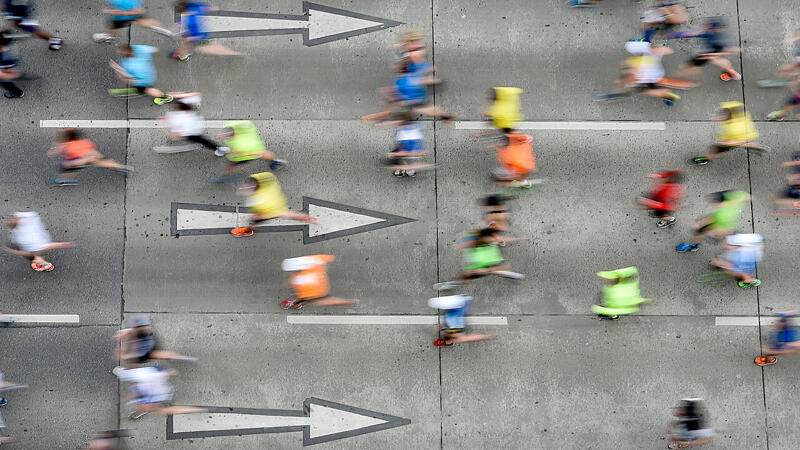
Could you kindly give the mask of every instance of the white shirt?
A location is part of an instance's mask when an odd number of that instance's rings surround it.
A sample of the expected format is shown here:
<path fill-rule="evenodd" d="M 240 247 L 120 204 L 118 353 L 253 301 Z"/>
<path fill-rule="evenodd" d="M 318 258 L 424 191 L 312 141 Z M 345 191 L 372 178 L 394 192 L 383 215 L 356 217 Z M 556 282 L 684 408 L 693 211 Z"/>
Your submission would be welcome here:
<path fill-rule="evenodd" d="M 640 56 L 639 64 L 636 70 L 636 81 L 641 84 L 650 83 L 656 83 L 665 77 L 665 71 L 661 63 L 662 56 L 654 54 L 651 50 L 651 43 L 642 41 L 631 41 L 626 43 L 625 48 L 629 53 Z"/>
<path fill-rule="evenodd" d="M 19 212 L 14 214 L 18 220 L 18 224 L 10 231 L 10 241 L 20 250 L 27 252 L 36 252 L 44 250 L 52 241 L 51 237 L 47 231 L 38 213 L 31 211 L 29 212 Z"/>
<path fill-rule="evenodd" d="M 180 135 L 181 136 L 196 136 L 202 134 L 204 129 L 204 119 L 197 112 L 191 111 L 169 111 L 166 115 L 167 126 L 172 132 Z"/>

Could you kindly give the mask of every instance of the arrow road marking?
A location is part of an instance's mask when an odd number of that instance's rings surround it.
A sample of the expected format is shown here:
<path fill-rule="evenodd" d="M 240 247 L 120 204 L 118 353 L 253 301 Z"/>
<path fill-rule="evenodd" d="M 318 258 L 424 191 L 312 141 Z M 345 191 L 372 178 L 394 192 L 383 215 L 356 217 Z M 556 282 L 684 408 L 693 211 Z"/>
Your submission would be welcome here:
<path fill-rule="evenodd" d="M 319 219 L 319 224 L 300 224 L 296 221 L 277 219 L 264 222 L 255 228 L 255 232 L 273 232 L 302 231 L 304 244 L 312 243 L 375 230 L 416 221 L 412 219 L 380 212 L 307 197 L 303 197 L 303 210 L 311 216 Z M 196 204 L 172 202 L 171 210 L 171 236 L 189 236 L 223 234 L 229 234 L 233 227 L 246 224 L 252 214 L 240 212 L 233 206 Z"/>
<path fill-rule="evenodd" d="M 185 414 L 168 417 L 166 434 L 168 440 L 292 432 L 303 432 L 303 445 L 307 446 L 384 430 L 410 424 L 411 420 L 315 398 L 309 398 L 304 401 L 303 411 L 241 408 L 209 407 L 209 413 Z"/>
<path fill-rule="evenodd" d="M 226 11 L 209 12 L 204 18 L 206 25 L 210 31 L 209 38 L 220 38 L 274 35 L 302 34 L 304 46 L 312 46 L 398 26 L 403 23 L 304 1 L 302 4 L 304 15 L 296 15 Z"/>

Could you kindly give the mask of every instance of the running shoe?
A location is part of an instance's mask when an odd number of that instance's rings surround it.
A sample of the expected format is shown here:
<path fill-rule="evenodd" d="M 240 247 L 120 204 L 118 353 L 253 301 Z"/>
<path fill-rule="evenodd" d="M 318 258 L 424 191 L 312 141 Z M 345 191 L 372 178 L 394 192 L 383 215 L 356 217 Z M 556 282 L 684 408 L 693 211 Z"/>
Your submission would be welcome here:
<path fill-rule="evenodd" d="M 231 230 L 231 234 L 237 237 L 248 237 L 253 236 L 254 232 L 252 228 L 248 227 L 238 227 Z"/>
<path fill-rule="evenodd" d="M 134 411 L 129 415 L 129 419 L 132 420 L 137 420 L 149 413 L 146 411 Z"/>
<path fill-rule="evenodd" d="M 763 367 L 764 366 L 776 364 L 778 362 L 778 358 L 776 356 L 766 355 L 768 356 L 764 356 L 756 357 L 754 361 L 755 363 L 756 364 Z"/>
<path fill-rule="evenodd" d="M 451 346 L 455 345 L 453 343 L 447 344 L 445 339 L 441 338 L 439 338 L 434 341 L 434 346 L 438 347 L 447 346 Z"/>
<path fill-rule="evenodd" d="M 23 92 L 18 95 L 12 94 L 9 92 L 5 92 L 4 95 L 5 98 L 9 99 L 20 98 L 24 97 L 24 92 Z"/>
<path fill-rule="evenodd" d="M 92 39 L 97 43 L 110 43 L 115 42 L 117 38 L 108 33 L 102 32 L 104 33 L 95 33 L 92 35 Z"/>
<path fill-rule="evenodd" d="M 217 147 L 217 148 L 214 153 L 216 156 L 221 157 L 229 153 L 230 152 L 230 148 L 228 147 L 224 147 L 220 146 L 222 147 Z"/>
<path fill-rule="evenodd" d="M 507 271 L 503 270 L 504 271 L 498 271 L 494 272 L 495 275 L 515 280 L 521 280 L 525 278 L 525 275 L 523 274 L 511 271 Z"/>
<path fill-rule="evenodd" d="M 63 39 L 61 38 L 55 37 L 51 37 L 48 42 L 49 44 L 48 48 L 51 50 L 56 51 L 60 50 L 63 44 Z"/>
<path fill-rule="evenodd" d="M 676 247 L 676 251 L 681 252 L 693 251 L 692 252 L 699 250 L 700 244 L 686 243 L 681 243 L 677 246 Z"/>
<path fill-rule="evenodd" d="M 701 165 L 705 165 L 709 163 L 710 161 L 708 158 L 704 157 L 700 156 L 702 157 L 697 157 L 691 158 L 688 162 L 690 163 L 689 164 L 697 166 Z"/>
<path fill-rule="evenodd" d="M 605 315 L 601 314 L 597 316 L 602 320 L 619 320 L 619 315 Z"/>
<path fill-rule="evenodd" d="M 663 220 L 660 220 L 656 223 L 657 227 L 661 228 L 665 228 L 674 224 L 677 220 L 677 218 L 673 217 L 672 219 L 667 221 L 662 219 Z"/>
<path fill-rule="evenodd" d="M 414 170 L 407 170 L 406 172 L 405 170 L 405 175 L 409 177 L 415 177 L 416 175 L 416 171 Z"/>
<path fill-rule="evenodd" d="M 55 185 L 63 186 L 72 185 L 76 185 L 78 184 L 77 180 L 69 178 L 60 178 L 56 177 L 51 180 L 51 183 Z"/>
<path fill-rule="evenodd" d="M 0 397 L 0 407 L 5 406 L 7 403 L 7 399 L 4 397 Z"/>
<path fill-rule="evenodd" d="M 511 187 L 517 188 L 528 189 L 533 188 L 533 183 L 526 179 L 522 181 L 514 180 L 511 183 Z"/>
<path fill-rule="evenodd" d="M 276 160 L 271 161 L 269 166 L 270 170 L 277 170 L 281 168 L 285 165 L 286 165 L 286 161 L 280 159 L 276 159 Z"/>
<path fill-rule="evenodd" d="M 720 74 L 720 79 L 723 81 L 741 80 L 741 74 L 739 74 L 733 75 L 727 72 Z"/>
<path fill-rule="evenodd" d="M 173 101 L 173 97 L 168 94 L 166 94 L 162 97 L 160 97 L 154 98 L 154 103 L 158 105 L 162 105 Z"/>
<path fill-rule="evenodd" d="M 398 169 L 393 171 L 393 175 L 400 178 L 405 176 L 405 170 Z"/>
<path fill-rule="evenodd" d="M 48 271 L 47 272 L 54 270 L 54 266 L 52 263 L 48 262 L 44 264 L 40 264 L 32 261 L 31 265 L 32 269 L 38 272 Z"/>
<path fill-rule="evenodd" d="M 755 279 L 752 283 L 745 283 L 741 281 L 738 282 L 738 286 L 742 288 L 744 288 L 757 287 L 761 285 L 761 281 L 759 279 Z"/>
<path fill-rule="evenodd" d="M 770 121 L 780 121 L 784 120 L 785 116 L 780 109 L 769 113 L 765 116 L 765 120 Z"/>

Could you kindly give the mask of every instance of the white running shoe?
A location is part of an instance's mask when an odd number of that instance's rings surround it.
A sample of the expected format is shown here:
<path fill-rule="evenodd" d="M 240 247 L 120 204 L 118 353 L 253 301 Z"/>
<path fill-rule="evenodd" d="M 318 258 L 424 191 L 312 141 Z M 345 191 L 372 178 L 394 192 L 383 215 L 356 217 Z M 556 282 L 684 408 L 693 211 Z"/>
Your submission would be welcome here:
<path fill-rule="evenodd" d="M 106 32 L 101 32 L 103 33 L 95 33 L 92 35 L 92 39 L 97 43 L 110 43 L 116 41 L 116 37 L 115 37 L 110 34 Z"/>
<path fill-rule="evenodd" d="M 230 152 L 230 148 L 228 147 L 217 147 L 217 148 L 214 153 L 216 156 L 221 157 L 229 153 Z"/>

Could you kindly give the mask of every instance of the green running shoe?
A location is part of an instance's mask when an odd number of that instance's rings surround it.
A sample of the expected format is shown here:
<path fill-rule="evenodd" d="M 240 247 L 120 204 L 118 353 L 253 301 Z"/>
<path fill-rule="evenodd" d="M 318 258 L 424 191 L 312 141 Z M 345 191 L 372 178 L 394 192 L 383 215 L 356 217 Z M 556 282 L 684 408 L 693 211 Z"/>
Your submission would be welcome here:
<path fill-rule="evenodd" d="M 785 117 L 781 110 L 778 110 L 771 112 L 766 115 L 765 118 L 768 121 L 782 121 Z"/>
<path fill-rule="evenodd" d="M 738 286 L 742 288 L 744 288 L 757 287 L 761 285 L 761 281 L 759 279 L 755 279 L 752 283 L 745 283 L 741 281 L 738 282 Z"/>
<path fill-rule="evenodd" d="M 158 105 L 163 105 L 161 104 L 169 103 L 173 101 L 173 97 L 168 94 L 166 94 L 162 97 L 158 97 L 154 99 L 154 103 Z"/>

